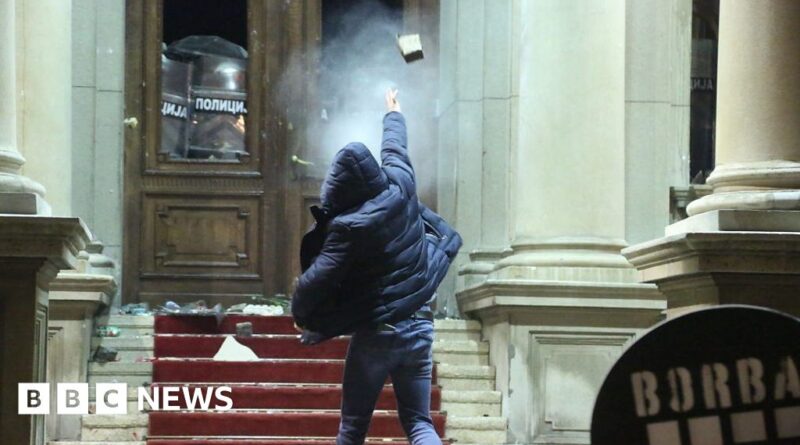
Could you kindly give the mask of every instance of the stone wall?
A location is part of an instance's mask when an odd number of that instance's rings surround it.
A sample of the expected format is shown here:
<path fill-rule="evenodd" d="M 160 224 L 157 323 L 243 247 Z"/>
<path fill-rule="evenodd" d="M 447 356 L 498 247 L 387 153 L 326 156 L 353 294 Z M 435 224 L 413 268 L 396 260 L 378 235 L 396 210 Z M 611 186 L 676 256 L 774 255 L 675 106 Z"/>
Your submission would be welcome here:
<path fill-rule="evenodd" d="M 83 219 L 105 246 L 103 253 L 116 262 L 115 279 L 121 284 L 123 198 L 123 119 L 124 97 L 123 92 L 125 55 L 125 0 L 72 0 L 72 57 L 71 61 L 72 123 L 72 173 L 71 202 L 73 215 Z M 115 305 L 119 305 L 119 294 L 113 300 Z"/>
<path fill-rule="evenodd" d="M 458 268 L 469 261 L 469 252 L 479 249 L 489 256 L 507 247 L 510 241 L 508 215 L 511 210 L 508 191 L 511 178 L 511 148 L 515 142 L 516 112 L 518 101 L 514 47 L 517 43 L 514 37 L 518 31 L 518 0 L 442 0 L 440 15 L 440 62 L 439 135 L 440 145 L 438 203 L 441 214 L 456 226 L 466 242 L 440 291 L 440 301 L 446 304 L 446 314 L 455 315 L 459 313 L 454 296 Z"/>

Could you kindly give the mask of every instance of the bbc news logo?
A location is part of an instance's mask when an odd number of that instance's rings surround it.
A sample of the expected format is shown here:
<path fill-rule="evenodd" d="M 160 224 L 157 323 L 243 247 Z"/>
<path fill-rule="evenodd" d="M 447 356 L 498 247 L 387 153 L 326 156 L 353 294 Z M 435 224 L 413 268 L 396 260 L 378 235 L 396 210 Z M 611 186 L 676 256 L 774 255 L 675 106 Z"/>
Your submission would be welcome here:
<path fill-rule="evenodd" d="M 172 411 L 183 410 L 228 410 L 232 409 L 231 386 L 221 386 L 191 387 L 185 386 L 158 386 L 137 388 L 137 411 L 154 410 Z M 18 388 L 18 413 L 24 415 L 51 415 L 51 387 L 49 383 L 19 383 Z M 90 401 L 88 383 L 56 383 L 56 407 L 55 414 L 63 415 L 74 414 L 88 414 Z M 128 385 L 124 383 L 95 383 L 95 414 L 106 414 L 123 415 L 128 413 Z"/>

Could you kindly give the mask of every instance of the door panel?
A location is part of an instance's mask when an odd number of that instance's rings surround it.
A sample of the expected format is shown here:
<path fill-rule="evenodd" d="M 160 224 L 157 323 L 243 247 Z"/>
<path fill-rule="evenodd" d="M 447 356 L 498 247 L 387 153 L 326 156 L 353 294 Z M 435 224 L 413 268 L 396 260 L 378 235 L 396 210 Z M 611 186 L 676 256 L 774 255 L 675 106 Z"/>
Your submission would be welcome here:
<path fill-rule="evenodd" d="M 164 197 L 148 195 L 145 204 L 144 244 L 154 246 L 150 251 L 153 255 L 142 258 L 142 275 L 154 274 L 165 275 L 174 274 L 213 275 L 221 273 L 253 276 L 258 275 L 260 262 L 257 248 L 259 221 L 258 198 L 242 199 L 229 198 L 224 200 L 192 197 Z"/>
<path fill-rule="evenodd" d="M 173 53 L 171 44 L 165 52 L 162 47 L 164 0 L 139 2 L 127 2 L 126 35 L 126 118 L 135 118 L 137 125 L 128 125 L 125 135 L 125 209 L 123 283 L 123 303 L 143 301 L 156 305 L 170 299 L 180 303 L 204 298 L 210 306 L 218 302 L 229 305 L 286 291 L 289 240 L 295 240 L 300 225 L 284 223 L 288 187 L 285 113 L 276 104 L 276 83 L 286 57 L 286 44 L 283 31 L 288 17 L 282 0 L 246 0 L 246 72 L 241 58 L 215 53 L 198 57 Z M 223 142 L 242 134 L 244 145 L 229 151 Z M 197 7 L 205 7 L 207 2 L 188 2 Z M 226 91 L 227 82 L 240 82 Z M 240 87 L 246 75 L 246 92 Z M 221 9 L 230 4 L 219 2 Z"/>

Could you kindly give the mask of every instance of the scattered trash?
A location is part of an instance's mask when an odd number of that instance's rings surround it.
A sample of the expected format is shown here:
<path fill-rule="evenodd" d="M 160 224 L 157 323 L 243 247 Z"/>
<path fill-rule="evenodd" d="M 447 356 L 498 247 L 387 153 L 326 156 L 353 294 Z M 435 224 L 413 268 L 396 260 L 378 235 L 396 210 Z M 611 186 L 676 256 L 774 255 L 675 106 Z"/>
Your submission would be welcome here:
<path fill-rule="evenodd" d="M 102 346 L 98 346 L 94 352 L 92 360 L 98 363 L 103 363 L 117 361 L 118 350 Z"/>
<path fill-rule="evenodd" d="M 181 308 L 178 304 L 171 300 L 166 302 L 163 306 L 159 307 L 159 312 L 170 313 L 180 313 Z"/>
<path fill-rule="evenodd" d="M 150 311 L 148 302 L 142 302 L 140 303 L 132 303 L 121 306 L 118 310 L 118 314 L 129 315 L 152 315 L 152 311 Z"/>
<path fill-rule="evenodd" d="M 121 332 L 120 328 L 115 326 L 103 325 L 98 325 L 95 330 L 95 335 L 98 337 L 119 337 Z"/>
<path fill-rule="evenodd" d="M 229 307 L 226 311 L 228 313 L 242 313 L 244 309 L 249 304 L 245 303 L 241 303 Z"/>
<path fill-rule="evenodd" d="M 158 308 L 158 313 L 173 314 L 207 315 L 217 315 L 223 313 L 222 306 L 219 302 L 211 308 L 208 308 L 204 300 L 198 300 L 194 302 L 187 303 L 182 306 L 179 305 L 173 301 L 169 300 L 162 306 Z"/>
<path fill-rule="evenodd" d="M 253 327 L 251 322 L 242 322 L 236 324 L 236 335 L 240 337 L 252 337 L 253 333 Z"/>
<path fill-rule="evenodd" d="M 214 355 L 213 360 L 218 361 L 249 361 L 258 360 L 258 357 L 253 350 L 238 342 L 231 336 L 227 336 L 217 353 Z"/>
<path fill-rule="evenodd" d="M 242 313 L 245 314 L 260 315 L 264 315 L 279 316 L 284 314 L 284 310 L 282 306 L 276 305 L 262 305 L 248 304 L 243 308 Z"/>

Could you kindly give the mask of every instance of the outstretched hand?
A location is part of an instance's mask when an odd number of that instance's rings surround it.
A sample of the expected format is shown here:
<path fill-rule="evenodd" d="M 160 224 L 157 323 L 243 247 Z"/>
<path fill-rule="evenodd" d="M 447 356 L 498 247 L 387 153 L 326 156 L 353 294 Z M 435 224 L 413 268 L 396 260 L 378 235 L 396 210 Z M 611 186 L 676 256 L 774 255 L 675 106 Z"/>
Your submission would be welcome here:
<path fill-rule="evenodd" d="M 401 108 L 399 103 L 397 99 L 398 89 L 391 88 L 386 91 L 385 98 L 386 102 L 387 112 L 391 112 L 395 111 L 397 112 L 401 112 Z"/>

